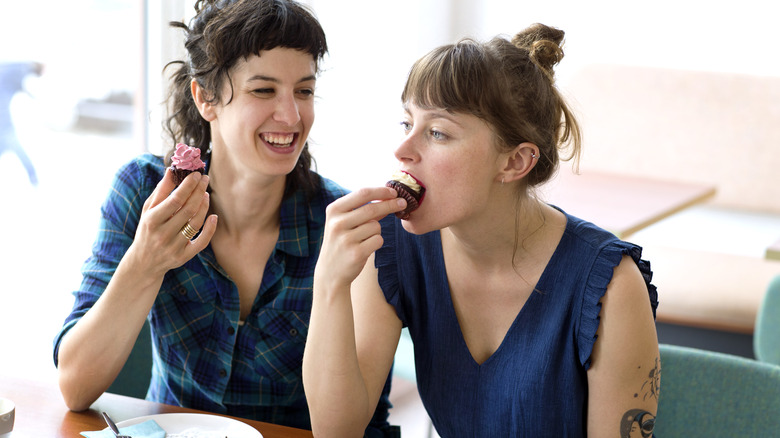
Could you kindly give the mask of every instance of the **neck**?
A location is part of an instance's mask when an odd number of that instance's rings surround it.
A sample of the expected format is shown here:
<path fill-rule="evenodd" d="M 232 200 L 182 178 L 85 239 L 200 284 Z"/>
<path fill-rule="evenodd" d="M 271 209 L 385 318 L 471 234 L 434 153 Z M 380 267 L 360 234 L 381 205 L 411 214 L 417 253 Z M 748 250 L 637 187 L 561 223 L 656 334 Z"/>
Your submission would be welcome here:
<path fill-rule="evenodd" d="M 549 216 L 548 207 L 534 198 L 524 198 L 510 208 L 503 207 L 496 212 L 487 212 L 474 221 L 449 227 L 442 230 L 442 239 L 447 242 L 448 250 L 456 252 L 470 260 L 471 265 L 490 271 L 514 266 L 516 262 L 527 259 L 536 252 L 537 246 L 545 241 L 544 237 Z"/>
<path fill-rule="evenodd" d="M 210 210 L 219 216 L 218 230 L 234 236 L 250 232 L 263 232 L 278 229 L 279 225 L 279 215 L 286 182 L 286 177 L 261 178 L 244 177 L 238 172 L 216 166 L 212 163 L 209 172 L 211 192 L 210 203 Z"/>

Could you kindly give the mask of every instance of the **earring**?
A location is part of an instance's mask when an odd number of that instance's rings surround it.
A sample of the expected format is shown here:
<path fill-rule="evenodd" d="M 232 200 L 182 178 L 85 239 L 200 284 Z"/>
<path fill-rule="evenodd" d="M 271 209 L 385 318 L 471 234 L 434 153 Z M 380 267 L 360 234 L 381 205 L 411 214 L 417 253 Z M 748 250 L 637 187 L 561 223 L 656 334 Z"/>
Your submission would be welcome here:
<path fill-rule="evenodd" d="M 502 177 L 501 184 L 504 185 L 505 179 L 505 177 Z"/>
<path fill-rule="evenodd" d="M 531 154 L 532 159 L 537 159 L 540 157 L 538 156 L 533 152 L 532 151 L 532 156 Z"/>

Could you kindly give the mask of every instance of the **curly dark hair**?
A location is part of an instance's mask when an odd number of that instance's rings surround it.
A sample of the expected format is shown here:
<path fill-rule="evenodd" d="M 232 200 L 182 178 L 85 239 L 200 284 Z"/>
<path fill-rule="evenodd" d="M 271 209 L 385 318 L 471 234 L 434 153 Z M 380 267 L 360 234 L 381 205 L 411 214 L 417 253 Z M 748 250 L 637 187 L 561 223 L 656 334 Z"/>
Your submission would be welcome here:
<path fill-rule="evenodd" d="M 189 26 L 183 22 L 171 22 L 170 26 L 184 30 L 187 59 L 169 62 L 164 69 L 174 68 L 168 98 L 169 117 L 164 121 L 164 129 L 172 141 L 164 160 L 169 164 L 176 143 L 183 143 L 199 148 L 204 159 L 208 159 L 210 152 L 211 133 L 209 123 L 202 118 L 194 102 L 191 90 L 191 80 L 196 80 L 211 102 L 222 102 L 229 105 L 233 96 L 223 96 L 221 92 L 225 81 L 230 82 L 230 70 L 243 58 L 279 47 L 294 49 L 311 54 L 317 68 L 328 50 L 324 31 L 313 13 L 306 6 L 291 0 L 198 0 L 195 5 L 196 15 L 190 22 Z M 294 170 L 288 176 L 285 191 L 285 198 L 298 190 L 302 190 L 308 198 L 319 190 L 320 180 L 311 170 L 313 159 L 306 143 Z"/>

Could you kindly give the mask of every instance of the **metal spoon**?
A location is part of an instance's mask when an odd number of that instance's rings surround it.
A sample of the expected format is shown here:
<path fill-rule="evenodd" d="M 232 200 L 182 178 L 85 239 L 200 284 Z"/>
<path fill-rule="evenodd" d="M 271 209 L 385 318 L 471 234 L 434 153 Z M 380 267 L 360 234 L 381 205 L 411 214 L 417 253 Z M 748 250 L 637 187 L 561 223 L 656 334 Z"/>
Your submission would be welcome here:
<path fill-rule="evenodd" d="M 103 417 L 108 426 L 113 432 L 115 434 L 116 438 L 132 438 L 131 436 L 127 435 L 121 435 L 118 428 L 114 422 L 109 416 L 106 412 L 102 412 Z"/>

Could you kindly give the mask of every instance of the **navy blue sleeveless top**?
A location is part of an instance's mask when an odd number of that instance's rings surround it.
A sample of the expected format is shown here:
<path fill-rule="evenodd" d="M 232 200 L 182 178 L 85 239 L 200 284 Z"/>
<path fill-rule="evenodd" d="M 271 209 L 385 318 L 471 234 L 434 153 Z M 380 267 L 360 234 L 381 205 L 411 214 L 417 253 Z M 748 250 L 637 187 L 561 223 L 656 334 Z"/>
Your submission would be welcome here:
<path fill-rule="evenodd" d="M 439 434 L 444 437 L 454 436 L 573 437 L 586 436 L 587 375 L 599 321 L 600 301 L 623 255 L 628 255 L 636 262 L 645 280 L 654 315 L 657 305 L 657 291 L 651 283 L 650 263 L 640 259 L 642 248 L 620 240 L 612 234 L 592 224 L 568 215 L 566 229 L 536 288 L 518 314 L 497 351 L 480 365 L 473 359 L 462 335 L 449 290 L 439 231 L 417 236 L 405 231 L 397 218 L 391 215 L 381 220 L 384 245 L 376 254 L 379 281 L 386 298 L 410 332 L 414 345 L 417 384 L 423 402 Z"/>

